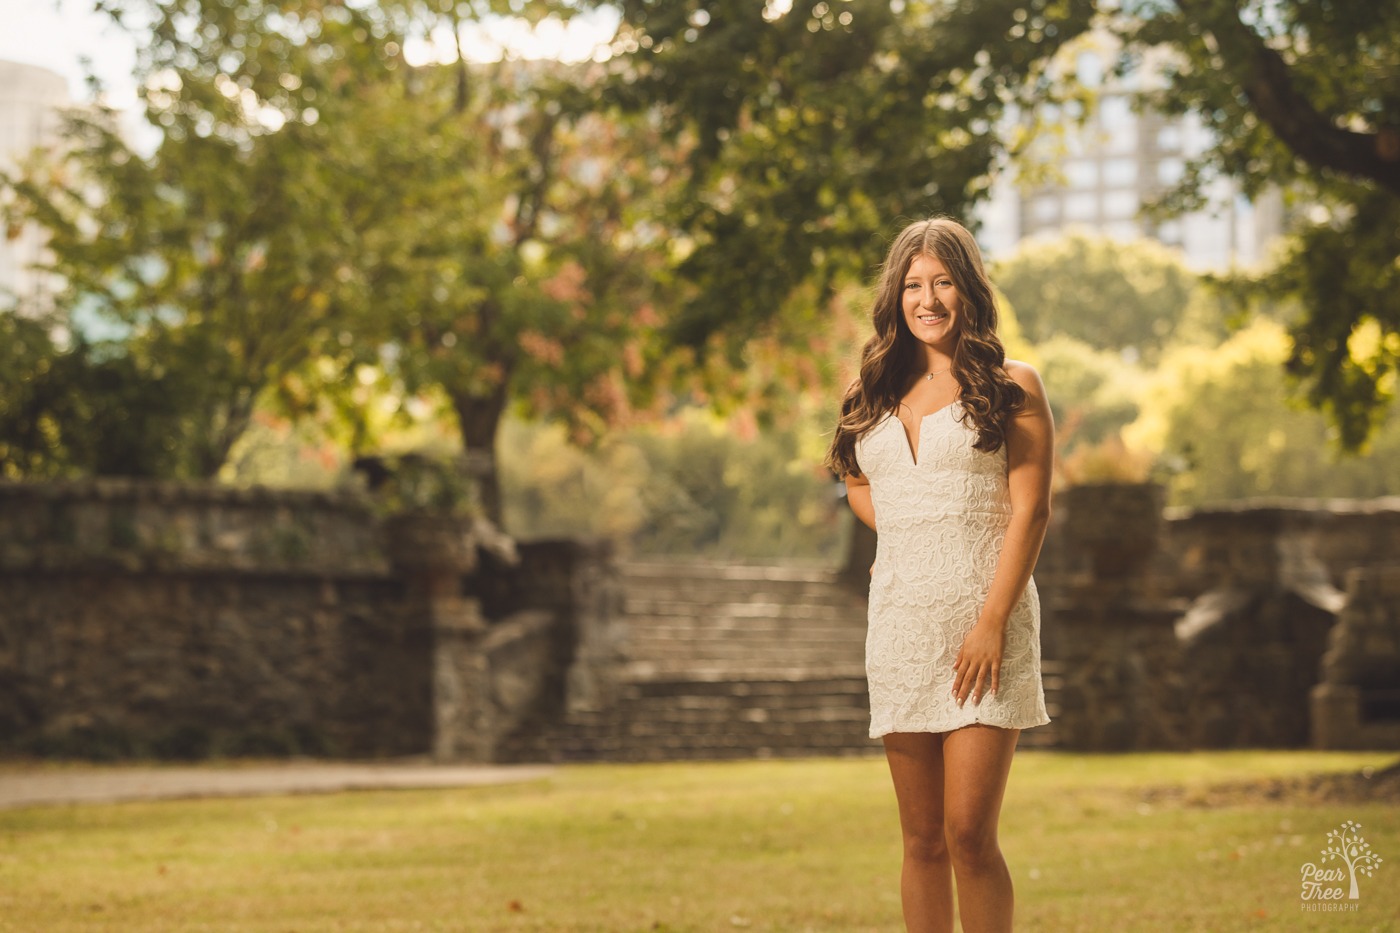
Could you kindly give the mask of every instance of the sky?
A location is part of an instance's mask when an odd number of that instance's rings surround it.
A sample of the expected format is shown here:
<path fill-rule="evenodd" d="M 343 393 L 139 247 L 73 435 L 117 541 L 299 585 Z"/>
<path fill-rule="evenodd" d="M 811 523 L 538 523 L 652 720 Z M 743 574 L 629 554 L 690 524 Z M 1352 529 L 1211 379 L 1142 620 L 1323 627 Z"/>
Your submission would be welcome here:
<path fill-rule="evenodd" d="M 120 110 L 136 103 L 135 84 L 131 76 L 136 50 L 132 38 L 110 24 L 107 17 L 93 12 L 91 0 L 0 0 L 0 59 L 44 66 L 68 79 L 72 99 L 85 102 L 90 96 L 84 80 L 83 57 L 91 58 L 93 69 L 107 87 L 106 102 Z M 518 20 L 499 20 L 474 30 L 464 39 L 468 57 L 483 61 L 498 59 L 506 48 L 524 57 L 582 60 L 593 56 L 598 45 L 613 36 L 617 20 L 607 12 L 580 17 L 566 26 L 557 22 L 546 22 L 533 32 Z M 405 54 L 415 64 L 442 57 L 450 46 L 450 36 L 440 37 L 435 50 L 428 42 L 406 43 Z"/>
<path fill-rule="evenodd" d="M 93 12 L 90 0 L 0 0 L 0 22 L 5 26 L 0 32 L 0 59 L 43 66 L 66 77 L 73 100 L 89 99 L 80 59 L 90 56 L 95 71 L 109 87 L 108 102 L 122 109 L 133 104 L 136 98 L 131 72 L 135 57 L 135 48 L 131 38 L 108 24 L 108 19 Z"/>

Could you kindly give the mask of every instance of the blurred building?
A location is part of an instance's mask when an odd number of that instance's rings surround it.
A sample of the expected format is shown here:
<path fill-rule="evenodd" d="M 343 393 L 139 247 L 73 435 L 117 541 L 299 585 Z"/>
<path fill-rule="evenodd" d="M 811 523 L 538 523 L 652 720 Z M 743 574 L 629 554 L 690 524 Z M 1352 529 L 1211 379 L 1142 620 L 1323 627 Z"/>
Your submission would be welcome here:
<path fill-rule="evenodd" d="M 67 81 L 60 75 L 43 67 L 0 60 L 0 171 L 12 171 L 37 147 L 53 143 L 59 128 L 60 110 L 70 104 Z M 21 306 L 42 306 L 52 293 L 50 277 L 34 272 L 31 267 L 42 258 L 45 243 L 41 232 L 33 227 L 0 236 L 0 309 L 18 301 Z"/>
<path fill-rule="evenodd" d="M 1243 197 L 1234 179 L 1217 178 L 1205 187 L 1209 203 L 1204 210 L 1160 220 L 1145 216 L 1142 207 L 1178 183 L 1189 160 L 1210 147 L 1209 134 L 1195 117 L 1176 118 L 1134 110 L 1133 97 L 1161 71 L 1151 59 L 1124 79 L 1110 74 L 1118 50 L 1103 36 L 1090 36 L 1067 65 L 1093 99 L 1085 111 L 1048 105 L 1038 115 L 1046 128 L 1031 147 L 1021 172 L 1006 171 L 994 186 L 991 198 L 978 215 L 982 245 L 992 257 L 1004 256 L 1022 239 L 1050 235 L 1076 225 L 1123 241 L 1145 236 L 1181 250 L 1190 266 L 1203 271 L 1253 265 L 1264 259 L 1269 244 L 1283 229 L 1282 199 L 1276 192 L 1253 202 Z"/>

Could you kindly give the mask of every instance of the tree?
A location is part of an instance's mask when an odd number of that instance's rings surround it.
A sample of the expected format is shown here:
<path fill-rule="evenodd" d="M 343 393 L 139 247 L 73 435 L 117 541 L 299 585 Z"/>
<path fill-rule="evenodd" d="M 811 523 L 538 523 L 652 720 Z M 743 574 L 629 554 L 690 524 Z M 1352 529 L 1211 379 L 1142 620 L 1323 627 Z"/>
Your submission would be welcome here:
<path fill-rule="evenodd" d="M 1373 437 L 1374 454 L 1366 458 L 1344 457 L 1336 448 L 1336 428 L 1330 428 L 1323 414 L 1288 400 L 1284 362 L 1290 350 L 1285 325 L 1262 317 L 1251 322 L 1218 347 L 1177 346 L 1167 350 L 1159 367 L 1136 393 L 1140 416 L 1122 432 L 1130 447 L 1153 454 L 1173 505 L 1194 505 L 1257 496 L 1322 498 L 1379 496 L 1393 492 L 1393 464 L 1400 453 L 1400 418 L 1391 417 Z"/>
<path fill-rule="evenodd" d="M 1014 307 L 1028 338 L 1037 344 L 1057 336 L 1068 336 L 1100 350 L 1118 351 L 1153 362 L 1167 343 L 1184 338 L 1193 342 L 1210 342 L 1225 336 L 1225 310 L 1202 293 L 1196 275 L 1186 268 L 1178 254 L 1152 241 L 1120 242 L 1083 231 L 1073 231 L 1052 240 L 1032 240 L 1022 243 L 1015 253 L 993 265 L 992 277 Z"/>
<path fill-rule="evenodd" d="M 1196 113 L 1213 135 L 1216 144 L 1192 165 L 1165 205 L 1180 210 L 1199 201 L 1204 185 L 1217 173 L 1234 176 L 1250 196 L 1271 185 L 1281 186 L 1301 206 L 1295 232 L 1277 266 L 1262 275 L 1235 279 L 1249 293 L 1295 301 L 1303 310 L 1290 332 L 1289 370 L 1306 385 L 1308 398 L 1336 424 L 1343 447 L 1357 450 L 1380 424 L 1395 397 L 1400 358 L 1400 182 L 1400 7 L 1392 3 L 1243 2 L 1239 0 L 1137 0 L 1123 4 L 1119 25 L 1134 58 L 1150 47 L 1171 51 L 1165 86 L 1145 96 L 1148 104 L 1167 113 Z M 1373 324 L 1381 331 L 1378 340 L 1353 339 Z"/>
<path fill-rule="evenodd" d="M 169 475 L 176 472 L 181 452 L 175 440 L 182 426 L 181 393 L 172 392 L 169 379 L 163 385 L 146 377 L 130 354 L 115 351 L 111 345 L 87 341 L 79 335 L 69 347 L 55 342 L 53 324 L 42 318 L 0 314 L 0 384 L 7 388 L 0 396 L 0 476 L 8 478 L 65 476 L 74 474 Z"/>
<path fill-rule="evenodd" d="M 661 318 L 665 285 L 659 272 L 666 242 L 650 208 L 650 189 L 663 177 L 667 149 L 644 119 L 616 118 L 589 108 L 587 68 L 507 61 L 495 65 L 422 68 L 413 72 L 392 108 L 397 126 L 346 146 L 347 176 L 382 179 L 361 195 L 364 206 L 379 218 L 358 257 L 367 300 L 337 333 L 322 334 L 318 357 L 280 381 L 283 407 L 301 415 L 332 403 L 350 425 L 348 444 L 355 453 L 370 453 L 377 439 L 358 395 L 361 378 L 379 384 L 378 397 L 403 405 L 436 393 L 445 399 L 478 472 L 482 505 L 491 516 L 501 516 L 494 445 L 507 408 L 566 423 L 575 442 L 589 442 L 657 399 L 652 390 L 669 371 L 651 339 Z"/>
<path fill-rule="evenodd" d="M 1056 428 L 1057 453 L 1063 456 L 1084 445 L 1097 445 L 1116 438 L 1122 428 L 1133 421 L 1139 413 L 1138 395 L 1146 374 L 1140 366 L 1124 360 L 1121 354 L 1096 348 L 1076 338 L 1060 335 L 1036 345 L 1038 368 L 1046 384 Z"/>
<path fill-rule="evenodd" d="M 657 423 L 612 432 L 599 444 L 587 450 L 570 444 L 560 427 L 507 418 L 502 436 L 503 484 L 512 528 L 529 535 L 578 534 L 605 535 L 625 549 L 646 554 L 701 555 L 716 558 L 833 560 L 839 556 L 843 508 L 829 476 L 818 466 L 821 452 L 803 449 L 826 419 L 813 408 L 804 412 L 799 424 L 759 432 L 752 414 L 741 411 L 726 420 L 699 406 L 685 408 Z"/>
<path fill-rule="evenodd" d="M 515 3 L 386 2 L 379 4 L 151 0 L 107 8 L 119 21 L 135 7 L 151 36 L 139 61 L 148 118 L 163 134 L 150 157 L 136 153 L 99 117 L 75 116 L 65 137 L 64 172 L 13 179 L 15 220 L 49 227 L 66 310 L 83 307 L 122 331 L 113 344 L 145 382 L 168 389 L 181 406 L 178 432 L 187 453 L 171 475 L 209 476 L 219 469 L 261 395 L 275 386 L 286 408 L 305 412 L 326 396 L 352 410 L 351 388 L 367 368 L 396 384 L 401 398 L 438 388 L 449 399 L 467 449 L 484 457 L 484 506 L 498 511 L 492 448 L 502 412 L 509 403 L 571 422 L 579 435 L 596 434 L 648 399 L 647 371 L 668 372 L 646 343 L 664 290 L 649 259 L 666 248 L 646 195 L 668 155 L 645 118 L 613 119 L 591 107 L 587 71 L 525 67 L 517 62 L 473 70 L 458 54 L 453 65 L 410 67 L 403 56 L 406 40 L 446 24 L 460 44 L 464 19 L 515 10 Z M 539 1 L 527 10 L 537 16 L 560 5 Z"/>
<path fill-rule="evenodd" d="M 91 464 L 96 469 L 195 477 L 212 477 L 247 424 L 257 397 L 272 380 L 309 357 L 314 334 L 364 298 L 353 255 L 367 221 L 346 198 L 332 159 L 318 157 L 335 149 L 337 128 L 361 105 L 367 75 L 385 65 L 385 46 L 362 39 L 382 26 L 368 12 L 349 6 L 154 0 L 139 5 L 144 35 L 138 69 L 146 117 L 161 135 L 153 153 L 140 153 L 116 130 L 114 115 L 98 107 L 69 114 L 57 155 L 33 172 L 4 179 L 12 194 L 7 213 L 12 224 L 35 223 L 45 227 L 54 271 L 64 284 L 56 300 L 69 328 L 93 327 L 111 335 L 100 349 L 128 396 L 164 396 L 174 410 L 168 419 L 170 456 Z M 121 23 L 138 4 L 97 4 Z"/>
<path fill-rule="evenodd" d="M 1014 147 L 1000 139 L 995 126 L 1008 108 L 1055 92 L 1044 67 L 1050 55 L 1089 26 L 1093 5 L 1089 0 L 989 0 L 950 2 L 859 0 L 793 5 L 739 0 L 623 0 L 612 96 L 625 107 L 656 110 L 670 135 L 686 146 L 685 179 L 667 211 L 680 235 L 675 271 L 690 288 L 686 302 L 664 331 L 673 342 L 705 354 L 719 352 L 741 366 L 746 342 L 785 317 L 813 319 L 844 280 L 868 280 L 898 222 L 941 212 L 963 217 L 987 188 L 989 171 Z"/>

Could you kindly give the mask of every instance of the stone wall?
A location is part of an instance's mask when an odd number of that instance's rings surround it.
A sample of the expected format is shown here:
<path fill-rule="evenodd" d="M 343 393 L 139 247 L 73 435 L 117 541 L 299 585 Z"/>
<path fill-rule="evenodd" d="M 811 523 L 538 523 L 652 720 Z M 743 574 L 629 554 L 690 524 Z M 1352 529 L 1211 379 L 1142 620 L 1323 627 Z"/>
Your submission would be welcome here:
<path fill-rule="evenodd" d="M 212 754 L 396 754 L 422 749 L 432 692 L 423 672 L 432 637 L 424 622 L 405 612 L 404 585 L 392 573 L 366 506 L 331 496 L 103 481 L 71 484 L 0 484 L 0 750 L 10 753 L 197 757 Z"/>
<path fill-rule="evenodd" d="M 1254 500 L 1208 508 L 1167 510 L 1163 541 L 1154 575 L 1179 594 L 1193 596 L 1220 586 L 1273 580 L 1309 585 L 1323 584 L 1335 591 L 1344 591 L 1346 574 L 1353 569 L 1400 560 L 1400 496 L 1365 500 Z"/>
<path fill-rule="evenodd" d="M 1073 487 L 1056 498 L 1054 519 L 1036 575 L 1045 607 L 1044 653 L 1064 670 L 1058 735 L 1063 746 L 1086 749 L 1135 749 L 1305 745 L 1310 735 L 1309 693 L 1320 680 L 1322 655 L 1332 628 L 1349 601 L 1344 589 L 1348 573 L 1396 561 L 1400 551 L 1400 500 L 1244 503 L 1223 508 L 1161 511 L 1161 490 L 1147 484 Z"/>
<path fill-rule="evenodd" d="M 1321 748 L 1400 748 L 1400 651 L 1400 563 L 1385 567 L 1354 569 L 1347 573 L 1345 606 L 1329 636 L 1322 667 L 1322 681 L 1311 690 L 1311 744 Z"/>
<path fill-rule="evenodd" d="M 431 755 L 446 759 L 492 760 L 546 743 L 570 722 L 609 723 L 626 703 L 642 710 L 626 650 L 639 618 L 625 610 L 618 566 L 607 543 L 564 540 L 512 543 L 477 523 L 416 513 L 382 519 L 365 499 L 349 495 L 104 481 L 0 485 L 0 755 L 160 756 L 313 754 L 342 756 Z M 1259 504 L 1187 512 L 1163 511 L 1161 490 L 1150 485 L 1072 488 L 1059 496 L 1036 578 L 1043 598 L 1043 657 L 1058 672 L 1055 734 L 1065 748 L 1112 749 L 1325 745 L 1391 744 L 1400 733 L 1396 578 L 1400 547 L 1400 500 Z M 847 565 L 822 577 L 821 586 L 865 592 L 873 536 L 856 534 Z M 777 620 L 816 612 L 802 587 L 769 608 Z M 851 649 L 843 635 L 830 650 L 846 664 Z M 758 638 L 753 605 L 737 611 Z"/>
<path fill-rule="evenodd" d="M 1190 747 L 1301 746 L 1309 743 L 1312 730 L 1309 694 L 1323 677 L 1323 656 L 1331 632 L 1350 604 L 1347 580 L 1353 573 L 1381 568 L 1400 559 L 1400 498 L 1363 501 L 1336 500 L 1260 501 L 1169 514 L 1162 552 L 1167 568 L 1159 571 L 1172 591 L 1192 600 L 1190 607 L 1177 624 L 1188 727 L 1184 740 Z"/>
<path fill-rule="evenodd" d="M 361 757 L 434 753 L 445 758 L 489 759 L 497 741 L 540 724 L 562 701 L 567 677 L 588 678 L 588 662 L 575 658 L 578 620 L 593 610 L 573 577 L 582 565 L 598 578 L 594 551 L 569 544 L 527 547 L 492 569 L 495 582 L 518 598 L 479 598 L 474 523 L 415 514 L 383 520 L 358 496 L 102 480 L 76 483 L 0 484 L 0 754 L 182 757 L 301 754 Z"/>

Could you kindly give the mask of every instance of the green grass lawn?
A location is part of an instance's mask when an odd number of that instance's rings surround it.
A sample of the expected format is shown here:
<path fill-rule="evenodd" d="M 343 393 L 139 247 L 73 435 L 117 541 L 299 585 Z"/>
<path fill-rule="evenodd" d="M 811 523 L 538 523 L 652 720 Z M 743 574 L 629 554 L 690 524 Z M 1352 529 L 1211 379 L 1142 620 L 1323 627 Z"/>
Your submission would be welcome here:
<path fill-rule="evenodd" d="M 263 931 L 805 931 L 899 931 L 899 843 L 893 796 L 882 758 L 696 764 L 566 767 L 537 782 L 487 788 L 0 810 L 0 930 Z M 1382 753 L 1238 752 L 1179 754 L 1081 755 L 1028 751 L 1017 755 L 1003 813 L 1001 841 L 1016 884 L 1018 931 L 1071 931 L 1400 930 L 1400 813 L 1394 803 L 1313 804 L 1257 799 L 1243 793 L 1200 807 L 1197 791 L 1215 783 L 1384 766 L 1396 757 Z M 1362 885 L 1356 913 L 1308 913 L 1301 910 L 1300 873 L 1304 862 L 1319 862 L 1327 832 L 1355 820 L 1384 862 Z M 1172 798 L 1144 792 L 1167 784 L 1187 788 Z"/>

